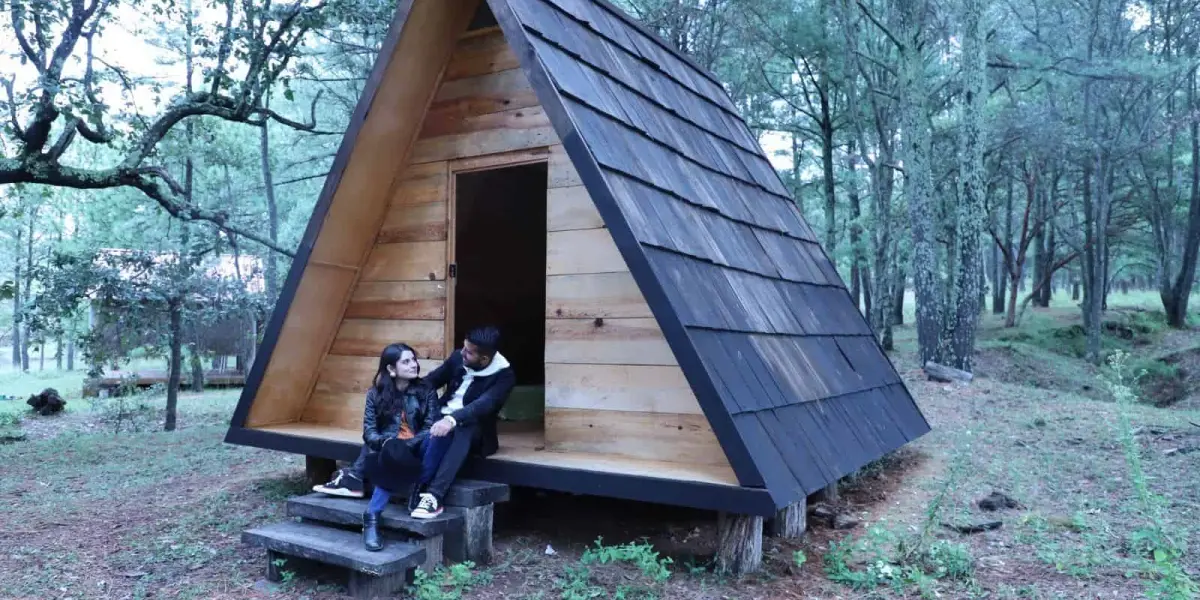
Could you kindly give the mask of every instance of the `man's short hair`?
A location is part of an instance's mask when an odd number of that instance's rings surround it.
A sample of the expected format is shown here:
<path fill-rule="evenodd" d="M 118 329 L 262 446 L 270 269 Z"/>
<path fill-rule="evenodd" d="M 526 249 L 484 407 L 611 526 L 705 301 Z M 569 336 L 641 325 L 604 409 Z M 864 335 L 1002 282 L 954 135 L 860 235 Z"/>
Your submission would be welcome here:
<path fill-rule="evenodd" d="M 500 337 L 500 332 L 495 326 L 485 326 L 471 330 L 467 336 L 467 340 L 476 346 L 482 354 L 490 358 L 495 355 L 499 347 Z"/>

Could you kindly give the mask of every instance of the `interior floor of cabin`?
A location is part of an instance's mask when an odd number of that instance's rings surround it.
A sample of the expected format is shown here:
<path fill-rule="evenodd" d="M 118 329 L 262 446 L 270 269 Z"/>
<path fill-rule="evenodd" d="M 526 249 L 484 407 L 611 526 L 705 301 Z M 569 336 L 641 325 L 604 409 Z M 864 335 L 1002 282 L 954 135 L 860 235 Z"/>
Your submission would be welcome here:
<path fill-rule="evenodd" d="M 723 485 L 739 486 L 732 469 L 708 465 L 658 461 L 608 454 L 546 451 L 543 424 L 539 421 L 500 421 L 499 426 L 499 451 L 487 459 L 570 469 Z M 298 422 L 259 427 L 255 429 L 290 435 L 354 443 L 361 443 L 361 431 L 314 423 Z"/>

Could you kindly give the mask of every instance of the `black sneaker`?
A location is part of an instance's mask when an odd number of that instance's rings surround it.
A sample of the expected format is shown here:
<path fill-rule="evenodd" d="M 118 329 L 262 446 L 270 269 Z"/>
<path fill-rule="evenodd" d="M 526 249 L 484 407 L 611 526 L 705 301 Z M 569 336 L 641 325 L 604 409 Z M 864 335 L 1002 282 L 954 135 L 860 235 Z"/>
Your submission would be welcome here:
<path fill-rule="evenodd" d="M 433 519 L 440 515 L 443 511 L 437 498 L 432 493 L 421 493 L 417 508 L 411 512 L 411 516 L 420 519 Z"/>
<path fill-rule="evenodd" d="M 423 486 L 414 484 L 412 487 L 406 507 L 406 511 L 411 514 L 419 505 L 421 492 L 423 491 Z"/>
<path fill-rule="evenodd" d="M 336 471 L 333 478 L 328 482 L 322 485 L 316 485 L 312 489 L 317 492 L 335 496 L 355 498 L 364 498 L 364 492 L 363 483 L 361 479 L 349 471 L 344 469 Z"/>

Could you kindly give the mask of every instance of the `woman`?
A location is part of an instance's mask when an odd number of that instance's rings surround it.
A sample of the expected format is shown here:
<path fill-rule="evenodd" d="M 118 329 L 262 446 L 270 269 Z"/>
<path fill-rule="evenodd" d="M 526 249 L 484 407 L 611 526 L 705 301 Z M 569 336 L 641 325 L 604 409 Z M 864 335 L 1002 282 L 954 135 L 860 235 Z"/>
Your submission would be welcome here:
<path fill-rule="evenodd" d="M 367 393 L 363 427 L 363 440 L 368 451 L 364 461 L 369 467 L 386 447 L 400 444 L 410 453 L 418 455 L 433 423 L 438 418 L 436 393 L 419 378 L 420 370 L 415 351 L 405 343 L 390 344 L 382 351 L 373 384 Z M 373 551 L 383 549 L 378 530 L 378 518 L 390 498 L 390 493 L 380 488 L 377 483 L 364 517 L 363 537 L 366 548 Z M 414 501 L 410 498 L 410 511 Z M 416 478 L 413 472 L 409 479 Z"/>

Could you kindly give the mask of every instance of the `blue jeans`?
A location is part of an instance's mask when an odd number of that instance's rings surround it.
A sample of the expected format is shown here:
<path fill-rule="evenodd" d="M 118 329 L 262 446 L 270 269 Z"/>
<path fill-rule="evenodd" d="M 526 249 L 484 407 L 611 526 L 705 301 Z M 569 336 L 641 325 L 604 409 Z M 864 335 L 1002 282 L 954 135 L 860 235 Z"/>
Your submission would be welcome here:
<path fill-rule="evenodd" d="M 455 435 L 452 431 L 451 434 L 441 437 L 429 436 L 423 439 L 415 449 L 416 455 L 406 451 L 399 454 L 405 458 L 399 466 L 401 469 L 416 468 L 419 460 L 419 473 L 414 485 L 419 486 L 428 486 L 435 478 L 447 451 L 451 448 Z M 377 484 L 368 504 L 368 512 L 377 513 L 382 511 L 387 506 L 393 492 Z M 445 490 L 440 490 L 443 495 Z"/>

